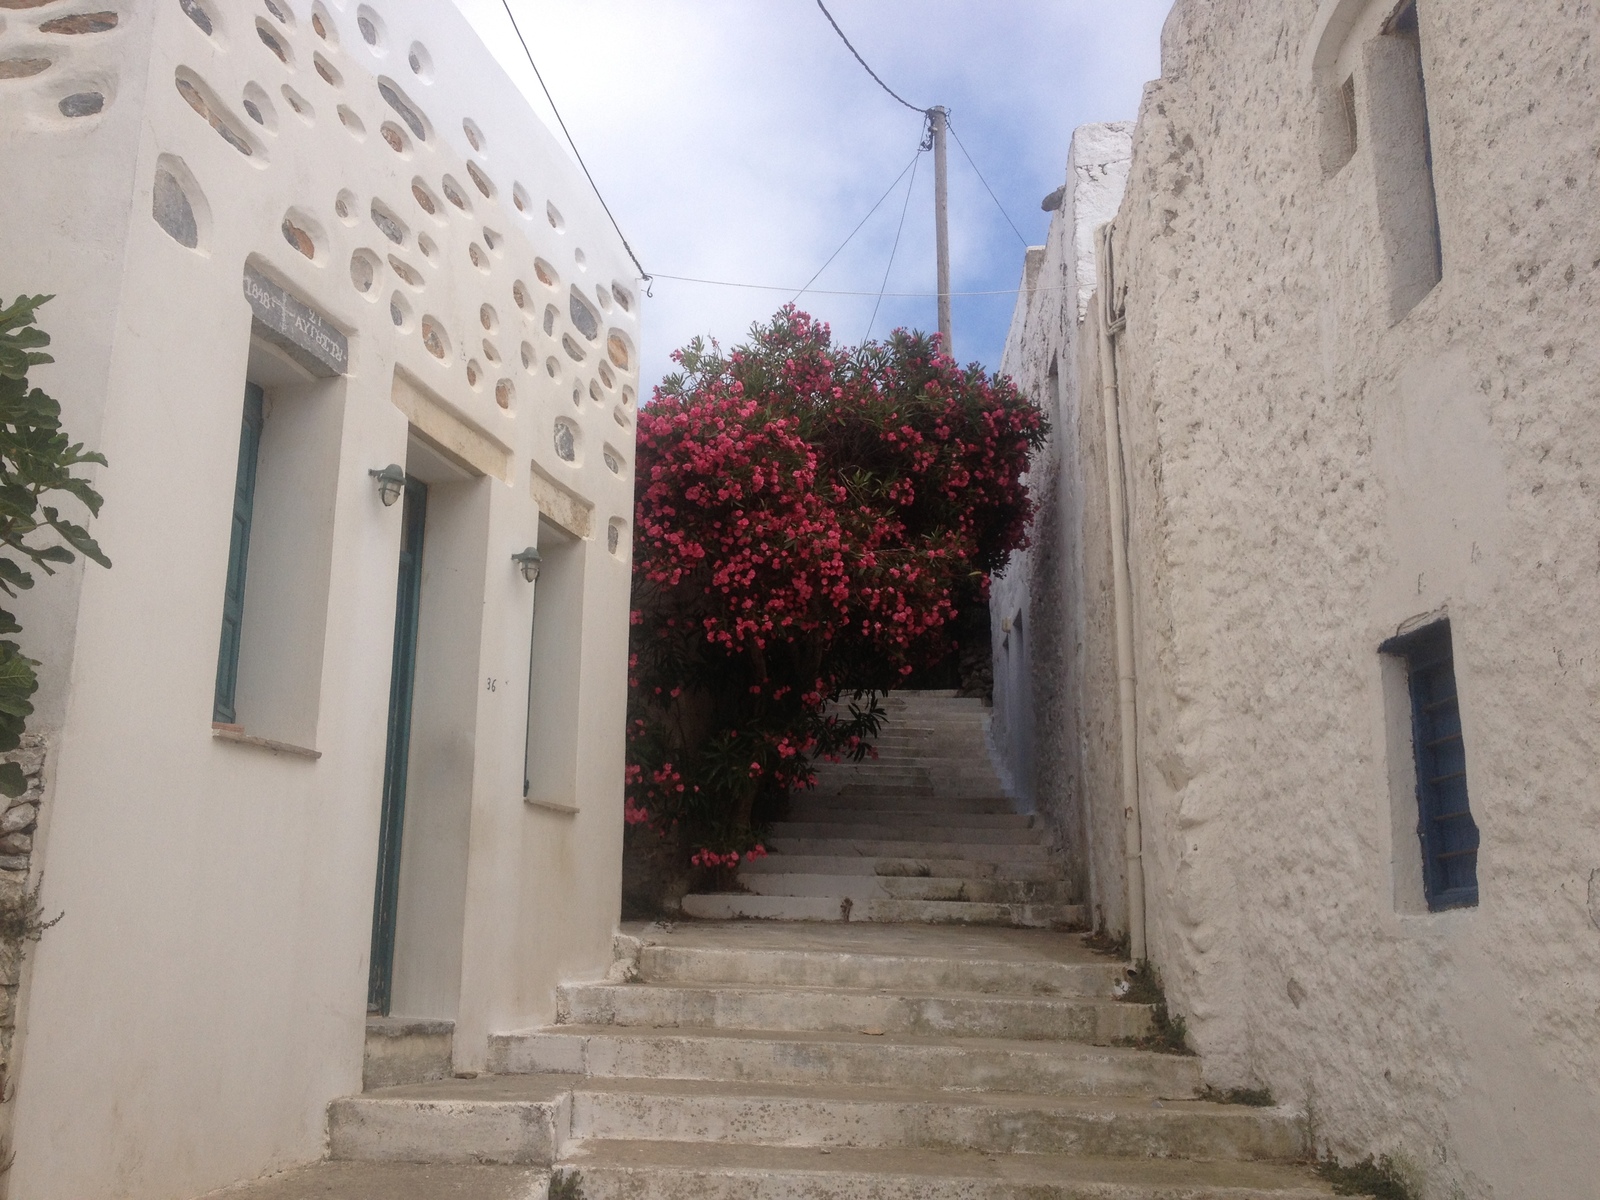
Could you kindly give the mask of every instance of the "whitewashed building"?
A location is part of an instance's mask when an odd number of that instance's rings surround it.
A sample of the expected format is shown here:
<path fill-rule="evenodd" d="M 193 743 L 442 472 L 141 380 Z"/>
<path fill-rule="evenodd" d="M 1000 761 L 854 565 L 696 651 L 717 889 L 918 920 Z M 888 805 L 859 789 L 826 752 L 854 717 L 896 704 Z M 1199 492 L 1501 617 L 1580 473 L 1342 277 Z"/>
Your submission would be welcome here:
<path fill-rule="evenodd" d="M 24 650 L 41 661 L 42 798 L 27 872 L 60 920 L 23 959 L 7 1090 L 12 1196 L 51 1200 L 109 1196 L 172 1200 L 322 1155 L 327 1101 L 360 1089 L 370 1013 L 377 1071 L 389 1056 L 422 1053 L 438 1072 L 481 1068 L 489 1033 L 550 1020 L 558 980 L 603 974 L 618 919 L 633 431 L 638 382 L 639 301 L 632 264 L 585 181 L 451 4 L 416 0 L 2 0 L 0 11 L 0 297 L 53 292 L 41 314 L 57 361 L 34 378 L 62 401 L 68 431 L 109 458 L 95 534 L 115 564 L 47 579 L 20 605 Z"/>
<path fill-rule="evenodd" d="M 1069 872 L 1100 922 L 1157 963 L 1213 1085 L 1260 1088 L 1303 1110 L 1317 1149 L 1349 1160 L 1385 1154 L 1426 1200 L 1587 1200 L 1600 1170 L 1600 836 L 1592 777 L 1600 754 L 1600 641 L 1592 614 L 1600 607 L 1600 320 L 1600 124 L 1595 119 L 1594 12 L 1573 4 L 1336 0 L 1296 4 L 1178 0 L 1164 30 L 1162 78 L 1148 86 L 1129 148 L 1118 153 L 1099 130 L 1079 131 L 1063 202 L 1018 308 L 1004 367 L 1051 409 L 1055 440 L 1034 473 L 1043 507 L 1039 545 L 995 587 L 996 739 L 1019 789 L 1053 820 Z M 1105 163 L 1127 180 L 1108 208 L 1090 169 Z"/>

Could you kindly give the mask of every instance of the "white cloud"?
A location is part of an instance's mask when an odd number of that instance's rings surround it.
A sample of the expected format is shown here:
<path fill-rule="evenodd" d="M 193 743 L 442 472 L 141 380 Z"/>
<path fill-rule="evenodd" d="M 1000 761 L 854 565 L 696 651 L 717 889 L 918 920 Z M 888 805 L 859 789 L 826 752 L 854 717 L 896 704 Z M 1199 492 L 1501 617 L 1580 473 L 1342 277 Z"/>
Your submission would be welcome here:
<path fill-rule="evenodd" d="M 590 169 L 644 267 L 656 272 L 799 287 L 825 261 L 914 154 L 922 119 L 887 97 L 857 64 L 810 0 L 510 0 L 530 48 Z M 1159 30 L 1172 0 L 921 0 L 830 0 L 829 9 L 874 70 L 913 104 L 949 106 L 954 128 L 1029 243 L 1041 241 L 1048 221 L 1037 202 L 1062 181 L 1070 131 L 1084 122 L 1134 118 L 1143 82 L 1159 73 Z M 645 387 L 669 368 L 668 353 L 698 332 L 731 344 L 790 297 L 786 294 L 660 281 L 643 307 Z M 950 175 L 953 278 L 958 292 L 1015 288 L 1023 248 L 952 141 Z M 904 200 L 903 184 L 820 279 L 817 288 L 878 291 Z M 919 166 L 889 291 L 932 292 L 934 282 L 931 154 Z M 955 300 L 954 335 L 958 357 L 996 365 L 1013 303 L 1008 295 Z M 499 0 L 456 0 L 507 69 L 555 128 Z M 807 295 L 801 306 L 832 323 L 838 341 L 860 341 L 874 298 Z M 873 329 L 880 336 L 894 325 L 935 326 L 934 300 L 885 298 Z"/>

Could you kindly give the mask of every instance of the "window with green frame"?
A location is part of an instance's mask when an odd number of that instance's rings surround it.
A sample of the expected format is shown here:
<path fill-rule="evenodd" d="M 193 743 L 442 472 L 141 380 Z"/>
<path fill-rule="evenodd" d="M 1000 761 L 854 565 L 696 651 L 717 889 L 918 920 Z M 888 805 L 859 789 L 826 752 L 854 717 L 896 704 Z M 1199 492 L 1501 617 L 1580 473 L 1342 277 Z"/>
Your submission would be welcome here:
<path fill-rule="evenodd" d="M 264 419 L 264 391 L 260 386 L 248 382 L 245 393 L 232 512 L 232 522 L 214 700 L 213 722 L 235 725 L 239 657 L 243 626 L 246 578 L 258 459 Z"/>

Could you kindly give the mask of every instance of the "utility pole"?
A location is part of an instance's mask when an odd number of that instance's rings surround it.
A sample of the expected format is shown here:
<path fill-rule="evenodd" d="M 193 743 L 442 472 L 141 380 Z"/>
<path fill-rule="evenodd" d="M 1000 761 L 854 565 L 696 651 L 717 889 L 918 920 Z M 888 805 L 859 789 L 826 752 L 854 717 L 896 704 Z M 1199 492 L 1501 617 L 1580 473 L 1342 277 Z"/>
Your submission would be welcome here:
<path fill-rule="evenodd" d="M 943 342 L 944 352 L 953 356 L 952 326 L 951 321 L 946 140 L 947 110 L 941 105 L 928 110 L 932 133 L 935 165 L 935 203 L 937 259 L 938 326 Z"/>

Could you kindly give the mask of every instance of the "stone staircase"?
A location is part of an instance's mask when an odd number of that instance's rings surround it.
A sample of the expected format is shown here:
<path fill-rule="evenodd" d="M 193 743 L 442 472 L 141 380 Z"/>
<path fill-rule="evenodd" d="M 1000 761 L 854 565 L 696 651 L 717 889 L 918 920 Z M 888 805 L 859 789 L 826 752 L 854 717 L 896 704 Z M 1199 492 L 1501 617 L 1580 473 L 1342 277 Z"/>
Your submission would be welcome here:
<path fill-rule="evenodd" d="M 1043 828 L 1033 816 L 1014 812 L 992 767 L 987 748 L 988 712 L 980 700 L 957 698 L 953 692 L 897 692 L 885 701 L 888 718 L 877 744 L 878 757 L 859 763 L 821 764 L 816 788 L 792 800 L 789 820 L 775 824 L 768 839 L 769 857 L 745 864 L 737 876 L 742 893 L 695 894 L 684 898 L 684 914 L 703 919 L 964 923 L 1059 928 L 1081 927 L 1085 912 L 1067 894 L 1050 863 Z"/>
<path fill-rule="evenodd" d="M 613 981 L 564 986 L 556 1025 L 493 1037 L 489 1076 L 386 1088 L 334 1102 L 329 1119 L 330 1171 L 365 1162 L 393 1172 L 402 1162 L 477 1171 L 477 1187 L 501 1186 L 478 1164 L 554 1168 L 551 1200 L 1063 1200 L 1307 1200 L 1332 1194 L 1290 1163 L 1303 1153 L 1303 1128 L 1293 1112 L 1203 1102 L 1198 1060 L 1112 1045 L 1148 1031 L 1150 1010 L 1111 997 L 1125 967 L 1085 950 L 1076 935 L 1037 930 L 916 924 L 685 923 L 632 928 L 619 937 Z M 440 1196 L 543 1195 L 461 1189 Z"/>
<path fill-rule="evenodd" d="M 1032 830 L 1022 824 L 928 824 L 927 815 L 999 817 L 979 738 L 982 710 L 954 701 L 959 720 L 928 719 L 942 706 L 916 696 L 897 714 L 901 743 L 869 770 L 836 769 L 794 824 L 828 827 L 780 834 L 785 869 L 747 873 L 786 881 L 751 900 L 854 902 L 852 920 L 817 908 L 815 919 L 700 921 L 628 926 L 616 939 L 614 967 L 605 981 L 562 986 L 555 1025 L 493 1036 L 487 1075 L 377 1088 L 332 1103 L 328 1121 L 329 1161 L 243 1189 L 238 1200 L 989 1200 L 1312 1200 L 1333 1194 L 1302 1166 L 1306 1132 L 1296 1112 L 1203 1101 L 1199 1060 L 1117 1045 L 1150 1031 L 1152 1009 L 1114 998 L 1127 966 L 1090 952 L 1075 933 L 1026 927 L 1029 906 L 1047 907 L 1051 921 L 1071 918 L 1050 885 L 1044 857 L 1013 858 L 994 851 L 1038 842 L 981 840 L 965 830 Z M 931 890 L 988 883 L 995 892 L 905 896 L 889 889 L 918 881 Z M 836 825 L 894 830 L 900 836 L 837 837 Z M 916 842 L 894 812 L 942 832 Z M 903 773 L 909 781 L 872 789 L 873 770 Z M 905 863 L 926 873 L 884 874 L 882 865 Z M 387 1070 L 405 1058 L 389 1046 Z"/>

